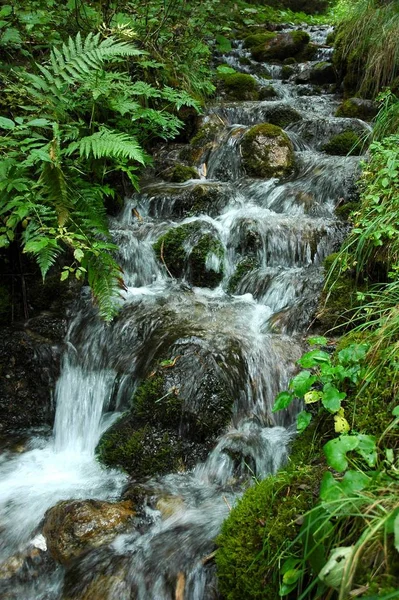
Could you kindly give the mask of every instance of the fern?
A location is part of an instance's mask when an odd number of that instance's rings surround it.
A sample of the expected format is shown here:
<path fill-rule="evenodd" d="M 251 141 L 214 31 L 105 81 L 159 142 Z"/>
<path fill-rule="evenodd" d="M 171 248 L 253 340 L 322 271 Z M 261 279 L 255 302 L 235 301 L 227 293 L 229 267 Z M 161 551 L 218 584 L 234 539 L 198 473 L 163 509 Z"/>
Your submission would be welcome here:
<path fill-rule="evenodd" d="M 69 156 L 79 149 L 80 156 L 87 159 L 92 156 L 96 159 L 112 157 L 116 159 L 123 158 L 136 161 L 144 165 L 148 162 L 149 158 L 142 149 L 136 139 L 124 133 L 112 131 L 104 127 L 97 132 L 89 136 L 84 137 L 76 142 L 72 142 L 68 147 L 65 154 Z"/>
<path fill-rule="evenodd" d="M 121 269 L 111 255 L 102 248 L 101 251 L 96 251 L 91 254 L 87 260 L 88 282 L 91 288 L 95 302 L 98 306 L 99 313 L 102 318 L 107 321 L 111 321 L 118 311 L 117 302 L 121 294 L 121 291 L 125 289 Z"/>

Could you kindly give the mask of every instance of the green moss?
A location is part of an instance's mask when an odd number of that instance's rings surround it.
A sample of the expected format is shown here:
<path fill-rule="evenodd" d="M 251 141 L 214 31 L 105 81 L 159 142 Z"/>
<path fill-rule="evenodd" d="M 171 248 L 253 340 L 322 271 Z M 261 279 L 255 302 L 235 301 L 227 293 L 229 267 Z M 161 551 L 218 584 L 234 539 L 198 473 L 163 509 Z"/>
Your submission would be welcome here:
<path fill-rule="evenodd" d="M 361 119 L 366 121 L 370 121 L 376 116 L 378 108 L 376 104 L 371 101 L 364 100 L 356 98 L 349 98 L 342 103 L 338 108 L 335 116 L 340 117 L 354 118 Z"/>
<path fill-rule="evenodd" d="M 171 181 L 177 183 L 182 183 L 191 179 L 199 179 L 199 175 L 196 169 L 192 167 L 183 165 L 178 163 L 173 169 L 170 178 Z"/>
<path fill-rule="evenodd" d="M 259 267 L 259 262 L 256 258 L 246 257 L 238 263 L 234 273 L 230 279 L 227 288 L 228 292 L 232 294 L 236 293 L 239 285 L 244 276 L 251 271 Z"/>
<path fill-rule="evenodd" d="M 275 476 L 270 477 L 247 491 L 232 511 L 223 525 L 221 533 L 217 539 L 218 548 L 216 558 L 219 590 L 225 600 L 259 599 L 266 600 L 275 600 L 279 597 L 278 564 L 278 555 L 292 543 L 299 531 L 298 518 L 312 507 L 316 496 L 323 468 L 296 465 L 296 467 L 279 473 Z M 291 547 L 290 554 L 296 549 Z"/>
<path fill-rule="evenodd" d="M 295 58 L 293 57 L 287 57 L 283 62 L 284 65 L 290 65 L 297 64 L 297 62 Z"/>
<path fill-rule="evenodd" d="M 346 202 L 335 209 L 335 214 L 342 219 L 346 221 L 348 221 L 350 216 L 352 212 L 358 211 L 360 207 L 360 203 L 358 201 L 354 201 L 352 202 Z"/>
<path fill-rule="evenodd" d="M 281 128 L 269 123 L 265 123 L 253 127 L 246 132 L 242 139 L 241 146 L 243 164 L 249 175 L 257 177 L 278 177 L 287 175 L 292 172 L 294 164 L 294 156 L 292 144 L 286 133 Z M 283 153 L 285 151 L 283 159 L 277 162 L 271 162 L 271 149 L 281 148 Z"/>
<path fill-rule="evenodd" d="M 275 98 L 279 96 L 278 95 L 275 89 L 272 85 L 268 85 L 268 86 L 261 87 L 260 91 L 259 92 L 259 100 L 267 100 L 271 98 Z"/>
<path fill-rule="evenodd" d="M 300 31 L 294 31 L 290 33 L 291 37 L 295 44 L 302 46 L 309 43 L 310 41 L 310 36 L 307 32 L 299 30 Z"/>
<path fill-rule="evenodd" d="M 329 33 L 326 38 L 326 45 L 334 45 L 334 44 L 336 37 L 336 31 L 333 31 Z"/>
<path fill-rule="evenodd" d="M 182 400 L 175 392 L 165 394 L 164 387 L 164 378 L 159 374 L 152 377 L 148 377 L 138 388 L 132 400 L 132 410 L 133 420 L 141 423 L 148 424 L 162 425 L 166 427 L 174 426 L 178 426 L 181 420 Z"/>
<path fill-rule="evenodd" d="M 217 76 L 218 80 L 222 83 L 224 91 L 230 99 L 239 100 L 258 100 L 259 86 L 255 78 L 248 74 L 240 73 L 218 73 Z"/>
<path fill-rule="evenodd" d="M 276 34 L 272 32 L 268 32 L 264 33 L 250 34 L 244 38 L 244 47 L 250 49 L 259 46 L 268 42 L 276 37 Z"/>
<path fill-rule="evenodd" d="M 281 71 L 282 79 L 283 81 L 287 80 L 295 73 L 295 69 L 289 65 L 284 65 L 282 68 L 282 73 Z"/>
<path fill-rule="evenodd" d="M 295 57 L 304 51 L 305 47 L 309 45 L 310 37 L 308 33 L 303 31 L 294 31 L 287 33 L 282 33 L 277 35 L 272 39 L 266 41 L 255 46 L 251 46 L 251 53 L 253 58 L 259 62 L 276 61 L 283 61 L 288 58 Z"/>
<path fill-rule="evenodd" d="M 331 155 L 337 155 L 344 156 L 349 154 L 356 155 L 362 154 L 363 150 L 363 145 L 361 139 L 357 133 L 349 130 L 334 136 L 322 147 L 323 151 Z"/>
<path fill-rule="evenodd" d="M 223 277 L 223 266 L 222 262 L 224 254 L 224 250 L 222 245 L 219 240 L 209 233 L 201 233 L 199 223 L 189 223 L 171 229 L 157 240 L 153 247 L 157 255 L 162 262 L 166 264 L 171 274 L 175 277 L 181 277 L 187 270 L 190 282 L 195 286 L 214 287 L 218 285 Z M 220 268 L 218 272 L 211 269 L 207 270 L 206 266 L 207 258 L 211 254 L 216 255 L 220 262 Z M 186 253 L 185 244 L 190 238 L 193 242 L 193 246 L 190 253 Z"/>

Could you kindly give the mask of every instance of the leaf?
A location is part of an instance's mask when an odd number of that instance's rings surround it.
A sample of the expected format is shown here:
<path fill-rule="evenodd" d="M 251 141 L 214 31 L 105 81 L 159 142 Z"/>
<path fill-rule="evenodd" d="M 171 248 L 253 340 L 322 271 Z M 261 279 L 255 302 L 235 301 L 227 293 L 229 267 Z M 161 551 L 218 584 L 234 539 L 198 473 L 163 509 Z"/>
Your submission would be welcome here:
<path fill-rule="evenodd" d="M 229 39 L 222 35 L 218 34 L 217 36 L 216 34 L 216 41 L 218 46 L 217 49 L 221 52 L 223 53 L 230 52 L 232 48 L 231 42 Z"/>
<path fill-rule="evenodd" d="M 306 392 L 308 392 L 311 387 L 316 380 L 316 376 L 311 376 L 310 372 L 305 370 L 299 373 L 291 380 L 290 384 L 290 388 L 297 397 L 303 397 Z"/>
<path fill-rule="evenodd" d="M 60 280 L 62 281 L 66 280 L 69 276 L 69 271 L 67 270 L 65 270 L 61 272 Z"/>
<path fill-rule="evenodd" d="M 356 363 L 363 361 L 369 348 L 369 344 L 352 344 L 338 353 L 339 360 L 342 365 L 346 365 Z"/>
<path fill-rule="evenodd" d="M 357 434 L 358 444 L 357 451 L 367 463 L 370 468 L 376 465 L 377 459 L 377 450 L 375 437 L 371 435 L 361 434 Z"/>
<path fill-rule="evenodd" d="M 320 336 L 317 336 L 309 338 L 308 339 L 307 341 L 309 345 L 326 345 L 328 340 L 327 339 L 326 337 Z"/>
<path fill-rule="evenodd" d="M 282 391 L 284 392 L 279 393 L 276 399 L 272 409 L 272 412 L 276 412 L 280 410 L 282 410 L 286 408 L 290 405 L 293 400 L 293 396 L 290 392 L 286 391 Z"/>
<path fill-rule="evenodd" d="M 15 128 L 15 124 L 12 120 L 5 117 L 1 117 L 0 115 L 0 129 L 11 130 Z"/>
<path fill-rule="evenodd" d="M 84 257 L 84 252 L 80 248 L 76 248 L 74 252 L 74 258 L 79 262 L 81 262 Z"/>
<path fill-rule="evenodd" d="M 235 74 L 236 72 L 236 70 L 226 65 L 219 65 L 217 68 L 217 72 L 221 74 Z"/>
<path fill-rule="evenodd" d="M 329 412 L 334 413 L 338 412 L 341 406 L 341 402 L 346 396 L 346 392 L 340 392 L 336 387 L 329 383 L 324 385 L 323 389 L 322 404 Z"/>
<path fill-rule="evenodd" d="M 305 394 L 304 397 L 305 404 L 311 404 L 320 401 L 323 395 L 322 392 L 315 390 L 311 390 Z"/>
<path fill-rule="evenodd" d="M 392 415 L 396 417 L 399 417 L 399 405 L 397 405 L 392 411 Z"/>
<path fill-rule="evenodd" d="M 340 547 L 333 550 L 328 561 L 318 575 L 319 579 L 324 582 L 327 586 L 339 590 L 347 565 L 351 558 L 355 550 L 353 546 L 347 547 Z"/>
<path fill-rule="evenodd" d="M 26 123 L 27 126 L 32 126 L 32 127 L 36 126 L 39 127 L 43 127 L 52 126 L 53 125 L 52 121 L 49 120 L 45 118 L 36 118 L 38 119 L 34 119 Z"/>
<path fill-rule="evenodd" d="M 321 363 L 331 363 L 330 355 L 328 353 L 318 349 L 316 349 L 304 354 L 304 355 L 297 361 L 299 365 L 305 368 L 311 368 L 317 366 Z"/>
<path fill-rule="evenodd" d="M 351 495 L 355 492 L 361 491 L 366 488 L 369 484 L 371 480 L 369 476 L 362 472 L 358 470 L 348 470 L 345 474 L 340 483 L 340 486 L 346 495 Z"/>
<path fill-rule="evenodd" d="M 306 411 L 301 411 L 297 416 L 297 431 L 300 433 L 304 431 L 308 426 L 312 419 L 312 414 Z"/>
<path fill-rule="evenodd" d="M 338 412 L 334 417 L 334 428 L 336 433 L 348 433 L 350 430 L 350 426 L 344 415 L 344 411 L 341 407 Z"/>
<path fill-rule="evenodd" d="M 334 469 L 341 472 L 346 470 L 348 466 L 348 462 L 346 456 L 347 452 L 354 450 L 358 447 L 359 441 L 357 436 L 341 435 L 339 437 L 329 441 L 323 446 L 323 451 L 327 459 L 328 464 Z"/>
<path fill-rule="evenodd" d="M 286 571 L 283 577 L 283 583 L 288 586 L 290 586 L 296 583 L 300 578 L 303 573 L 303 569 L 291 569 L 287 571 Z"/>

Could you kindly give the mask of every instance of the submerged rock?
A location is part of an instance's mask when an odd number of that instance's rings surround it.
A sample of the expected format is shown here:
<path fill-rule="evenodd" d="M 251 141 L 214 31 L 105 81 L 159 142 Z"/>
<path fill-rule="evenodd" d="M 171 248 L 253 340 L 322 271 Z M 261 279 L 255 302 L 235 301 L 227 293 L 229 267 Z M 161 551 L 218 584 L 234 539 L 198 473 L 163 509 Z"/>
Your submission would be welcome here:
<path fill-rule="evenodd" d="M 118 534 L 125 531 L 135 514 L 131 502 L 127 501 L 114 503 L 93 500 L 61 501 L 46 512 L 43 530 L 43 534 L 46 539 L 49 551 L 54 559 L 63 564 L 68 564 L 71 560 L 92 549 L 108 543 Z"/>
<path fill-rule="evenodd" d="M 248 175 L 256 177 L 279 177 L 288 175 L 292 172 L 294 165 L 294 155 L 293 146 L 290 140 L 283 130 L 277 126 L 266 123 L 251 127 L 244 135 L 241 144 L 243 163 Z"/>

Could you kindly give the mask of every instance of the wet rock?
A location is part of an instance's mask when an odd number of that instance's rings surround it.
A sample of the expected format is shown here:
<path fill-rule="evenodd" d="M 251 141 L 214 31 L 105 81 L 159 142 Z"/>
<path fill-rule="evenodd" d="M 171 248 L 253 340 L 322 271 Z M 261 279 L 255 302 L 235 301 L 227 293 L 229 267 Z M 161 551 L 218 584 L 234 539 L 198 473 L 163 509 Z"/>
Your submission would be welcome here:
<path fill-rule="evenodd" d="M 278 97 L 278 95 L 275 89 L 272 85 L 262 86 L 259 92 L 259 100 L 266 100 Z"/>
<path fill-rule="evenodd" d="M 296 70 L 294 67 L 288 64 L 289 65 L 284 65 L 281 72 L 282 78 L 283 81 L 287 81 L 291 76 L 295 74 Z"/>
<path fill-rule="evenodd" d="M 322 148 L 325 153 L 332 155 L 339 155 L 344 156 L 348 154 L 359 155 L 364 152 L 364 144 L 358 134 L 353 131 L 347 131 L 332 137 Z"/>
<path fill-rule="evenodd" d="M 0 432 L 4 433 L 11 430 L 52 424 L 54 416 L 54 408 L 52 404 L 51 391 L 58 376 L 60 365 L 60 356 L 62 348 L 62 339 L 66 330 L 66 322 L 50 315 L 43 315 L 27 322 L 26 328 L 6 327 L 2 329 L 0 339 Z"/>
<path fill-rule="evenodd" d="M 225 125 L 225 123 L 222 118 L 215 114 L 210 114 L 204 118 L 199 126 L 197 131 L 190 141 L 190 145 L 181 150 L 180 154 L 180 158 L 187 161 L 191 164 L 198 165 L 206 161 L 209 154 L 215 146 L 220 135 Z"/>
<path fill-rule="evenodd" d="M 153 365 L 150 373 L 137 390 L 133 398 L 131 411 L 105 433 L 98 447 L 99 458 L 108 466 L 121 466 L 136 479 L 141 480 L 153 475 L 191 468 L 199 461 L 203 460 L 217 438 L 230 420 L 235 394 L 235 379 L 239 374 L 237 351 L 233 345 L 225 350 L 226 355 L 219 355 L 213 346 L 194 336 L 179 340 L 168 350 L 170 358 Z M 225 371 L 229 364 L 229 374 Z"/>
<path fill-rule="evenodd" d="M 184 501 L 182 497 L 178 496 L 163 496 L 156 502 L 156 507 L 161 513 L 163 519 L 166 519 L 182 510 L 184 507 Z"/>
<path fill-rule="evenodd" d="M 68 564 L 71 560 L 93 548 L 109 543 L 118 533 L 125 531 L 135 514 L 130 501 L 114 503 L 92 500 L 82 501 L 62 501 L 46 512 L 43 531 L 50 552 L 54 559 L 63 564 Z"/>
<path fill-rule="evenodd" d="M 295 80 L 296 84 L 305 84 L 310 83 L 321 86 L 321 85 L 332 84 L 336 83 L 336 73 L 334 67 L 332 63 L 326 62 L 320 62 L 309 68 L 305 68 L 296 75 Z"/>
<path fill-rule="evenodd" d="M 191 283 L 196 286 L 214 288 L 219 284 L 223 276 L 223 258 L 224 252 L 223 247 L 214 232 L 204 230 L 199 222 L 192 222 L 170 229 L 167 233 L 160 237 L 154 245 L 154 249 L 161 262 L 165 265 L 171 275 L 179 278 L 184 277 Z"/>
<path fill-rule="evenodd" d="M 309 34 L 303 31 L 291 31 L 293 32 L 280 33 L 257 46 L 252 48 L 251 52 L 254 59 L 260 62 L 277 61 L 282 61 L 287 58 L 291 57 L 295 57 L 303 51 L 310 40 Z"/>
<path fill-rule="evenodd" d="M 172 170 L 169 178 L 171 182 L 178 183 L 182 183 L 192 179 L 199 179 L 200 177 L 197 170 L 193 167 L 187 166 L 181 164 L 177 164 Z"/>
<path fill-rule="evenodd" d="M 280 177 L 285 176 L 291 173 L 294 167 L 294 153 L 292 144 L 290 140 L 283 130 L 277 126 L 265 123 L 253 127 L 247 131 L 243 137 L 241 144 L 241 148 L 244 167 L 250 176 L 266 178 L 271 177 Z"/>
<path fill-rule="evenodd" d="M 371 100 L 360 98 L 349 98 L 342 103 L 338 108 L 336 114 L 337 117 L 343 117 L 356 118 L 361 119 L 365 121 L 371 121 L 375 117 L 378 112 L 378 107 L 377 103 Z"/>
<path fill-rule="evenodd" d="M 255 79 L 255 78 L 248 74 L 240 73 L 218 73 L 218 77 L 219 87 L 222 93 L 230 100 L 257 100 L 259 96 L 259 85 Z"/>

